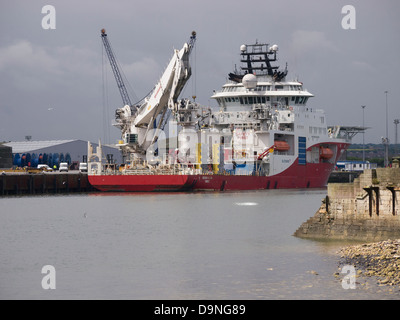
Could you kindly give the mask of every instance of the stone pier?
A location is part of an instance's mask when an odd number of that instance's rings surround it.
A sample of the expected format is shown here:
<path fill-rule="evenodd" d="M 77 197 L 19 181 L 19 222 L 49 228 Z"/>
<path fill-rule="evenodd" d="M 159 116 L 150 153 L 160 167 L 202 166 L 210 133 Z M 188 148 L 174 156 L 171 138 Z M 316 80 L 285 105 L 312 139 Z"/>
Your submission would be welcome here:
<path fill-rule="evenodd" d="M 294 234 L 295 236 L 303 238 L 336 239 L 356 240 L 365 241 L 377 241 L 392 238 L 400 238 L 400 169 L 397 162 L 394 162 L 392 168 L 381 168 L 365 170 L 358 178 L 354 179 L 353 183 L 332 183 L 328 184 L 327 196 L 322 200 L 322 204 L 313 217 L 302 224 Z"/>

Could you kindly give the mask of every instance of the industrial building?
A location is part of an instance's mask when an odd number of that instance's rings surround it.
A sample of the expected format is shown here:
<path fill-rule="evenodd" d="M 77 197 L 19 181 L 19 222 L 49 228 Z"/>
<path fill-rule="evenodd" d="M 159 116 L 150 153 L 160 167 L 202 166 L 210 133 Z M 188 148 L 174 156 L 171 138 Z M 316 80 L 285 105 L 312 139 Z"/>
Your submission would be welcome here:
<path fill-rule="evenodd" d="M 4 143 L 3 147 L 12 147 L 13 163 L 14 166 L 21 166 L 28 165 L 28 161 L 32 167 L 40 163 L 45 163 L 51 166 L 55 165 L 58 167 L 59 162 L 69 162 L 70 164 L 75 162 L 87 162 L 88 141 L 80 140 L 51 140 L 47 141 L 32 141 L 10 142 Z M 103 153 L 104 156 L 109 162 L 122 163 L 122 156 L 120 150 L 115 147 L 107 145 L 102 145 Z M 99 144 L 92 143 L 95 148 Z"/>
<path fill-rule="evenodd" d="M 339 170 L 346 171 L 361 171 L 361 172 L 367 169 L 374 169 L 378 168 L 376 163 L 371 163 L 368 161 L 351 161 L 345 160 L 343 161 L 338 161 L 336 165 Z"/>
<path fill-rule="evenodd" d="M 12 151 L 11 147 L 6 146 L 2 144 L 0 144 L 0 168 L 11 168 L 12 166 L 12 159 L 13 161 L 12 155 Z"/>

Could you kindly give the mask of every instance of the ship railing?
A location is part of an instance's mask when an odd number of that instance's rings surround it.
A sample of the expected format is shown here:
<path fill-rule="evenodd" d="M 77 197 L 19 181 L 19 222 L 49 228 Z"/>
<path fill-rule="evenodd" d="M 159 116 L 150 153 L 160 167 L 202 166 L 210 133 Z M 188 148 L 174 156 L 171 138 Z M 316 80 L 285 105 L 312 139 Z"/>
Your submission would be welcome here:
<path fill-rule="evenodd" d="M 109 167 L 103 170 L 102 174 L 107 175 L 191 175 L 202 174 L 201 164 L 199 163 L 183 164 L 179 163 L 171 164 L 163 164 L 155 166 L 143 163 L 135 163 L 120 169 L 113 168 Z"/>
<path fill-rule="evenodd" d="M 183 164 L 177 164 L 165 165 L 143 168 L 134 168 L 136 167 L 125 168 L 121 170 L 112 168 L 107 168 L 101 173 L 96 173 L 94 174 L 113 175 L 181 175 L 227 175 L 244 176 L 259 175 L 258 170 L 259 165 L 256 164 L 255 171 L 248 168 L 241 168 L 237 167 L 236 169 L 218 169 L 218 172 L 215 172 L 213 167 L 209 167 L 208 169 L 203 169 L 201 163 L 197 163 Z M 245 158 L 244 158 L 242 159 L 235 159 L 242 163 Z M 254 159 L 247 158 L 246 160 L 250 162 Z M 229 164 L 229 160 L 228 162 L 225 164 Z"/>

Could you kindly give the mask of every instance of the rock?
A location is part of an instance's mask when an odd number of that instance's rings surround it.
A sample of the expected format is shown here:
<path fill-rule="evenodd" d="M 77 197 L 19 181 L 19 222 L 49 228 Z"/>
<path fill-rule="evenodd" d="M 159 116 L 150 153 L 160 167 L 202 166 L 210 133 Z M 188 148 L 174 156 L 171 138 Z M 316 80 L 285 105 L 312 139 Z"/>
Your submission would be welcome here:
<path fill-rule="evenodd" d="M 340 255 L 343 264 L 349 264 L 360 268 L 357 272 L 357 276 L 361 276 L 364 275 L 369 277 L 374 276 L 382 278 L 379 282 L 379 285 L 400 285 L 400 264 L 398 263 L 400 256 L 398 249 L 398 245 L 400 244 L 400 239 L 395 240 L 390 240 L 373 243 L 351 246 L 343 248 L 337 253 Z M 363 273 L 360 269 L 364 269 Z"/>

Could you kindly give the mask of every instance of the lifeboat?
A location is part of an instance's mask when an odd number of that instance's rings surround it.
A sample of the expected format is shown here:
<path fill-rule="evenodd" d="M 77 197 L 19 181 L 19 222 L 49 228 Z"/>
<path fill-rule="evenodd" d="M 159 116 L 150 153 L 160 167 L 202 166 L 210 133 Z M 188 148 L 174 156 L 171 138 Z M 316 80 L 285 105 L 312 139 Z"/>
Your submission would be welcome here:
<path fill-rule="evenodd" d="M 277 151 L 288 151 L 290 148 L 289 144 L 285 141 L 275 140 L 274 143 L 274 149 Z"/>
<path fill-rule="evenodd" d="M 320 147 L 320 158 L 326 160 L 331 159 L 333 156 L 333 151 L 331 149 L 323 147 Z"/>

